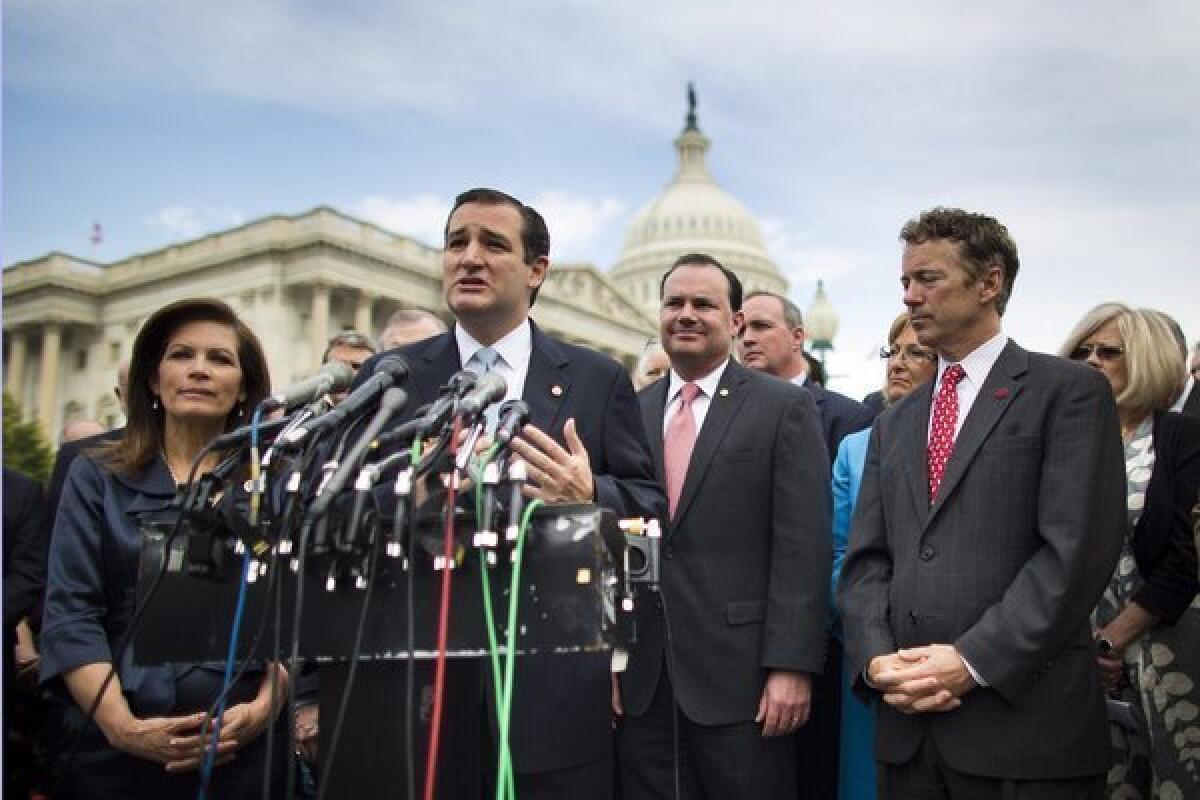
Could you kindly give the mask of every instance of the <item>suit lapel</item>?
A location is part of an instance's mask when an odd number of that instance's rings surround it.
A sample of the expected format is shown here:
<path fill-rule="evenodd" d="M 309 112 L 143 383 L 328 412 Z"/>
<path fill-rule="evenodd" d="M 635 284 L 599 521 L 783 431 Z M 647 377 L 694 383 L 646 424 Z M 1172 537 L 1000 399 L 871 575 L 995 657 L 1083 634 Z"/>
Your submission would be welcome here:
<path fill-rule="evenodd" d="M 928 432 L 932 401 L 932 387 L 922 386 L 917 391 L 907 411 L 909 417 L 904 426 L 902 435 L 904 439 L 900 444 L 906 484 L 909 488 L 916 519 L 921 519 L 927 516 L 929 508 L 928 470 L 927 465 Z"/>
<path fill-rule="evenodd" d="M 461 369 L 461 362 L 453 331 L 436 338 L 420 356 L 424 366 L 409 378 L 415 383 L 421 404 L 431 402 L 437 397 L 440 388 L 450 377 Z"/>
<path fill-rule="evenodd" d="M 530 361 L 521 397 L 530 408 L 530 422 L 541 430 L 557 440 L 561 438 L 558 433 L 566 422 L 560 418 L 564 403 L 571 386 L 570 376 L 567 370 L 569 361 L 564 351 L 551 339 L 543 334 L 531 320 L 532 334 Z"/>
<path fill-rule="evenodd" d="M 743 385 L 748 380 L 746 368 L 731 360 L 724 372 L 714 395 L 711 399 L 703 424 L 698 433 L 678 505 L 671 527 L 673 532 L 686 514 L 730 424 L 748 395 Z"/>
<path fill-rule="evenodd" d="M 1028 355 L 1010 340 L 984 381 L 955 441 L 954 449 L 947 463 L 936 501 L 930 509 L 926 526 L 945 503 L 963 477 L 984 441 L 1024 387 L 1024 383 L 1018 379 L 1027 371 Z"/>
<path fill-rule="evenodd" d="M 661 486 L 665 486 L 663 427 L 669 382 L 669 378 L 663 378 L 644 390 L 643 395 L 639 398 L 642 405 L 643 422 L 649 443 L 655 470 L 656 479 Z"/>

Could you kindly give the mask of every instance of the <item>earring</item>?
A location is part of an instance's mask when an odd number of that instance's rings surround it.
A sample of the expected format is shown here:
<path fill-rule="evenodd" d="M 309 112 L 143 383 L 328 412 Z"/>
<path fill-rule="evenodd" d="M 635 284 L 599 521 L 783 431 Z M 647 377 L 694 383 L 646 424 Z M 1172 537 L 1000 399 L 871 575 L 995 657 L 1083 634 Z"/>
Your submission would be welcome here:
<path fill-rule="evenodd" d="M 152 408 L 154 411 L 158 411 L 160 407 L 159 400 L 156 395 L 152 403 Z"/>
<path fill-rule="evenodd" d="M 237 417 L 240 418 L 244 417 L 245 410 L 243 406 L 239 405 L 237 408 Z"/>

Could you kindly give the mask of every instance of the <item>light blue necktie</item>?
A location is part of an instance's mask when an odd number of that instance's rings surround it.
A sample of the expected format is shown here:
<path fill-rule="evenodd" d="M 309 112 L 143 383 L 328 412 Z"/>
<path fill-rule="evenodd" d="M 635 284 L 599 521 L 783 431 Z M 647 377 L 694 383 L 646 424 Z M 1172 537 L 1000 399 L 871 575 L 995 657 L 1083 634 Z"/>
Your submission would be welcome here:
<path fill-rule="evenodd" d="M 492 347 L 484 346 L 477 350 L 469 360 L 465 368 L 477 374 L 481 374 L 493 371 L 501 360 L 500 354 Z M 494 432 L 498 424 L 499 404 L 492 404 L 486 408 L 484 414 L 486 421 L 486 430 L 489 435 Z"/>

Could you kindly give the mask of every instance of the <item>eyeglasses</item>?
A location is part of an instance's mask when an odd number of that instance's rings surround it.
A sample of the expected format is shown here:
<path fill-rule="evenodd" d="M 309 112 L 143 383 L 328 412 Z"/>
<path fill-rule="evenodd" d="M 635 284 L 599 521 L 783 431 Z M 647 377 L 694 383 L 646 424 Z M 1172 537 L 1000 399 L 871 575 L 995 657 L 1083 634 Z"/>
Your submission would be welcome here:
<path fill-rule="evenodd" d="M 1102 361 L 1113 361 L 1122 357 L 1125 352 L 1123 347 L 1118 345 L 1098 344 L 1091 344 L 1085 343 L 1077 346 L 1071 353 L 1070 358 L 1073 360 L 1086 360 L 1095 352 L 1098 358 Z"/>
<path fill-rule="evenodd" d="M 890 347 L 881 347 L 879 353 L 879 357 L 884 360 L 889 360 L 895 357 L 901 357 L 911 362 L 932 362 L 935 357 L 933 352 L 915 345 L 909 345 L 902 348 L 894 346 Z"/>
<path fill-rule="evenodd" d="M 374 353 L 375 347 L 369 338 L 360 333 L 347 331 L 335 335 L 328 341 L 327 348 L 339 346 L 362 349 L 369 349 Z"/>

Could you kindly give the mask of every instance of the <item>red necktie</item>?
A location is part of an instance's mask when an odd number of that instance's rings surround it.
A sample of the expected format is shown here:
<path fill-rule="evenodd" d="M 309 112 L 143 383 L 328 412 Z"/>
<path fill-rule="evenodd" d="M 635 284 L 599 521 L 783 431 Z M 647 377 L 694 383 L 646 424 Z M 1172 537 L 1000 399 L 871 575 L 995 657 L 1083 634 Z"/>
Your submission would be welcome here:
<path fill-rule="evenodd" d="M 701 391 L 695 383 L 687 382 L 681 388 L 679 405 L 666 430 L 664 438 L 664 470 L 670 517 L 674 517 L 697 435 L 696 427 L 691 405 Z"/>
<path fill-rule="evenodd" d="M 927 458 L 929 489 L 929 501 L 931 506 L 936 499 L 945 468 L 954 448 L 954 438 L 959 408 L 957 390 L 957 385 L 965 376 L 965 372 L 959 364 L 952 364 L 944 372 L 932 411 L 932 423 L 927 450 Z"/>

